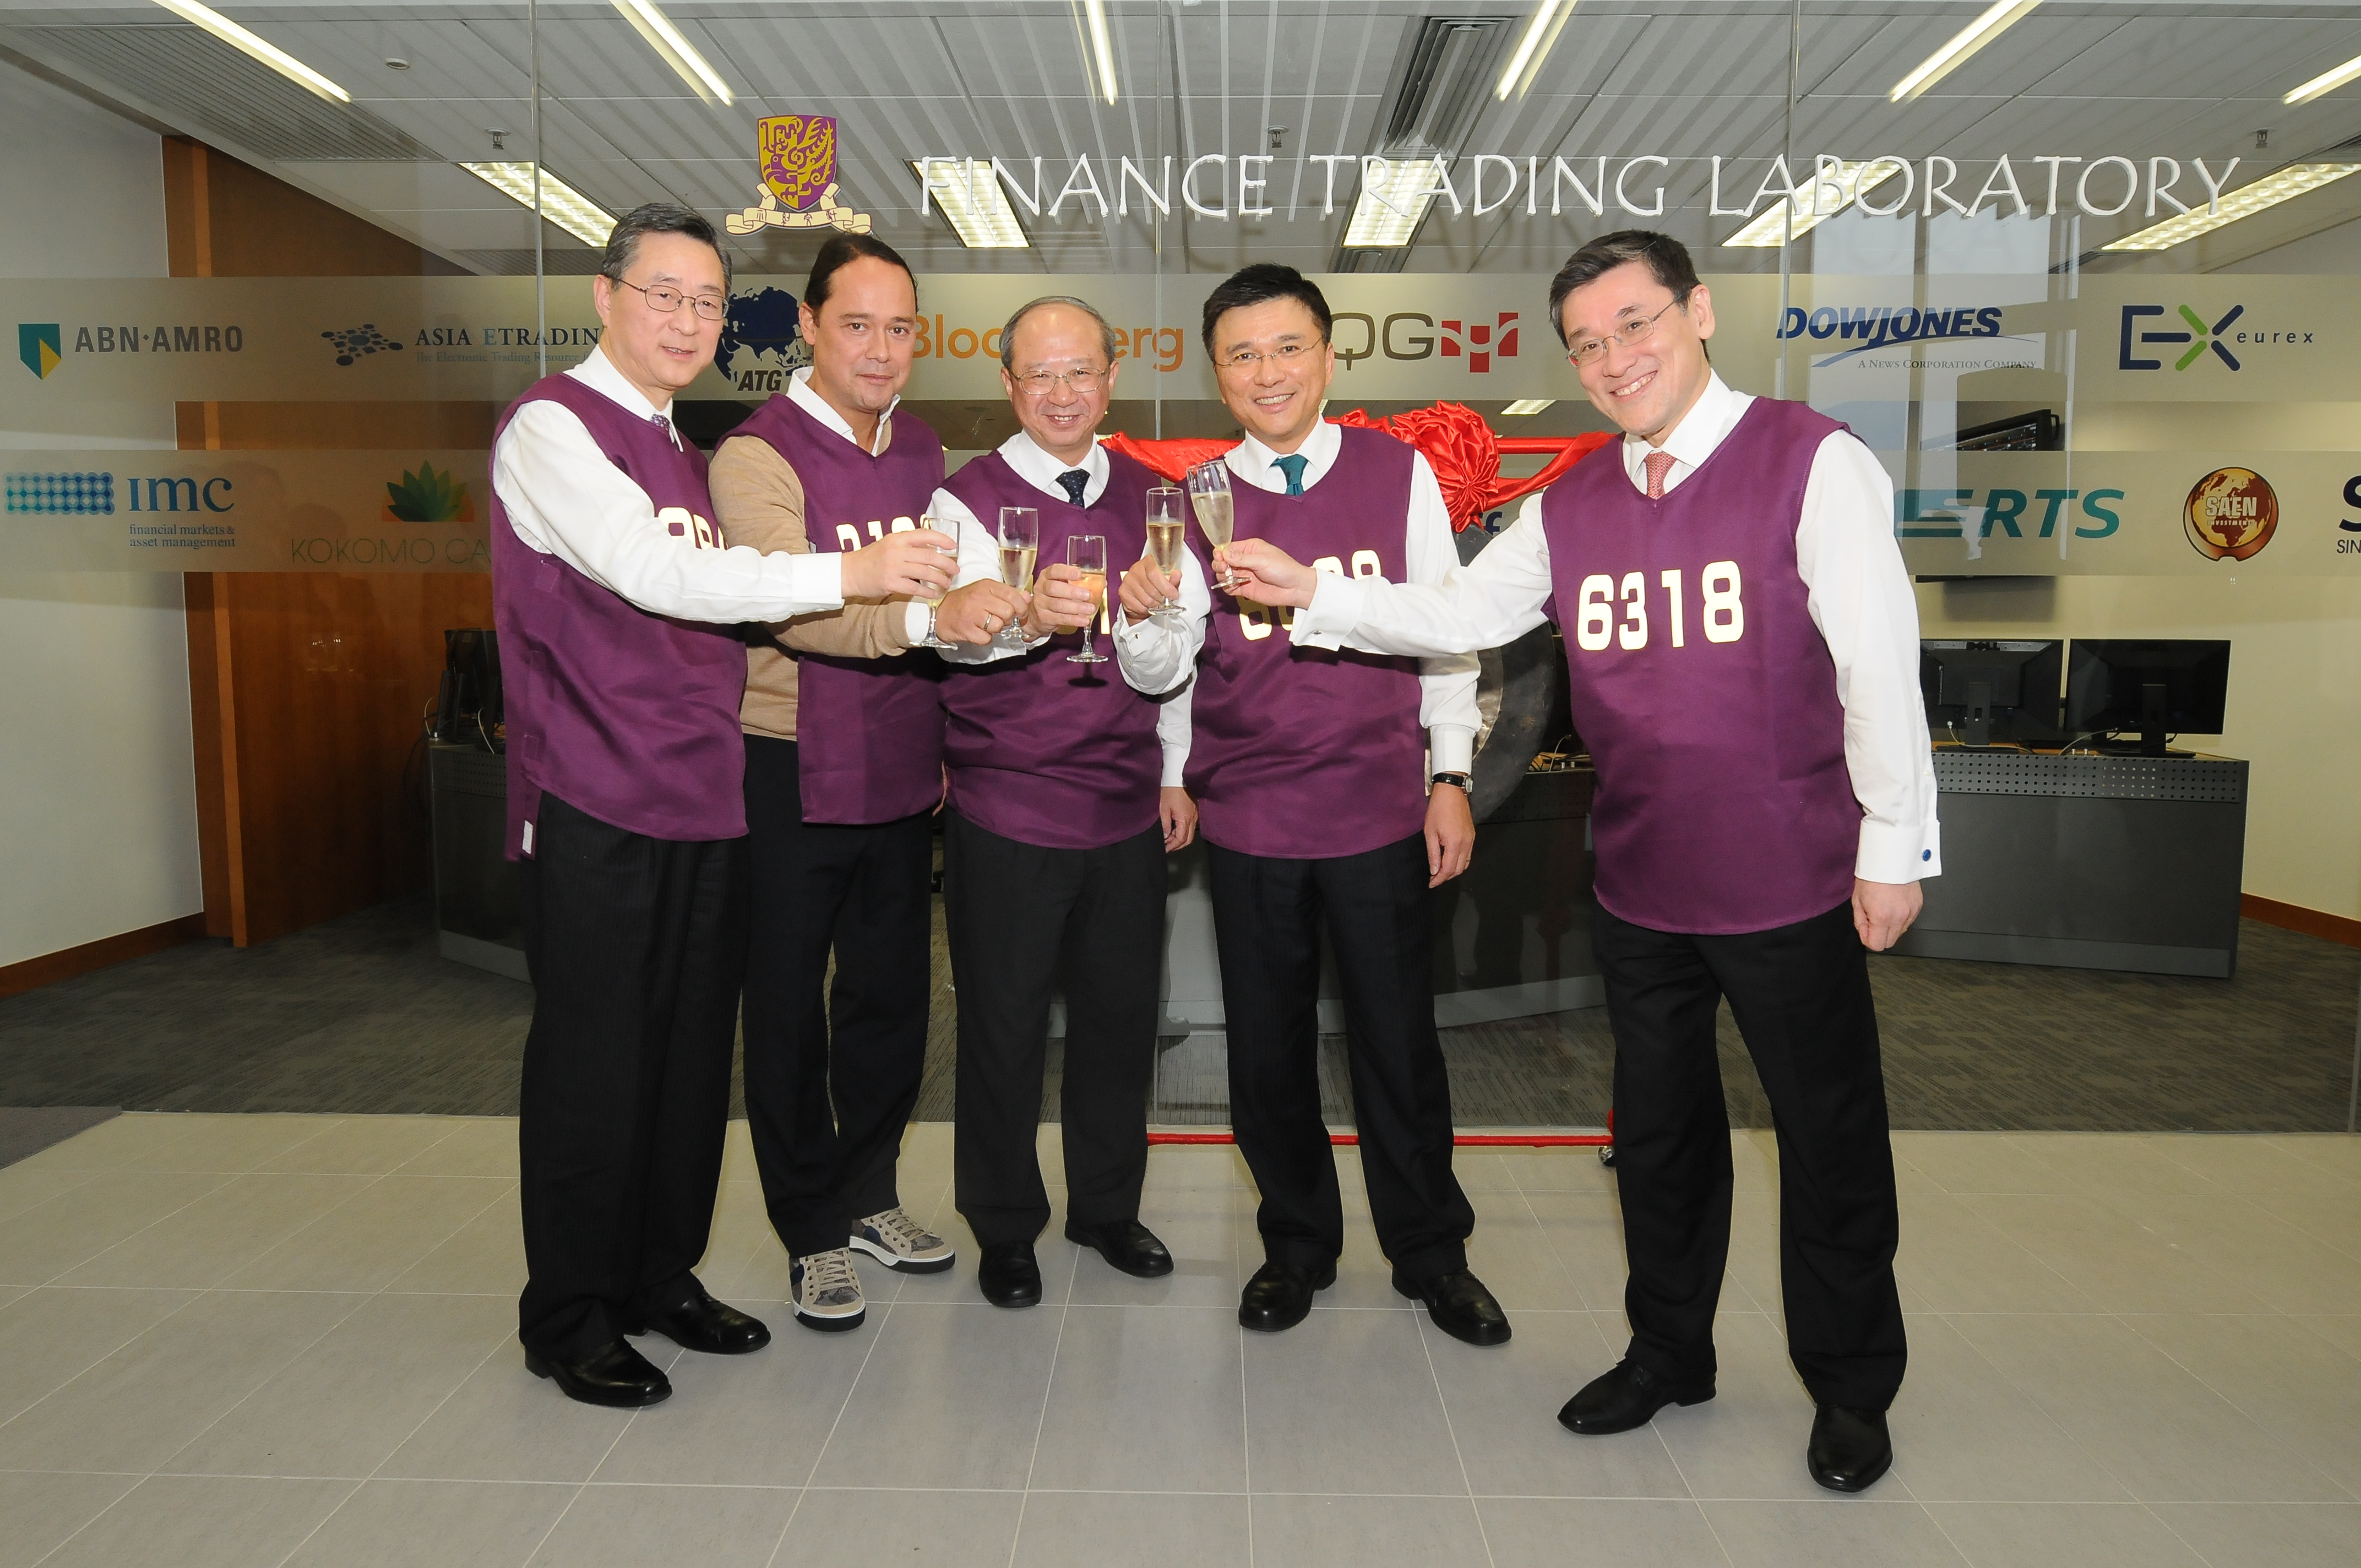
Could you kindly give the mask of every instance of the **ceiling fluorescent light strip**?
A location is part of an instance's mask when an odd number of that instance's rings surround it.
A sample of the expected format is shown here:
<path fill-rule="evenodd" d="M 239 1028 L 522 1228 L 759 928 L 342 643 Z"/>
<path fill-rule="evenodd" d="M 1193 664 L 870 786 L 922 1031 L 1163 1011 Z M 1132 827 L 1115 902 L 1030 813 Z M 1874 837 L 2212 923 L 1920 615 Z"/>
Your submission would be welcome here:
<path fill-rule="evenodd" d="M 1952 71 L 2038 5 L 2040 0 L 1996 0 L 1993 5 L 1894 86 L 1889 100 L 1897 104 L 1913 100 Z"/>
<path fill-rule="evenodd" d="M 1362 189 L 1353 212 L 1343 244 L 1345 248 L 1394 248 L 1409 245 L 1433 202 L 1444 160 L 1432 156 L 1397 159 L 1367 159 L 1364 164 Z M 1371 165 L 1381 172 L 1374 184 L 1368 177 Z"/>
<path fill-rule="evenodd" d="M 1778 247 L 1789 237 L 1798 238 L 1858 200 L 1864 189 L 1872 190 L 1900 170 L 1890 159 L 1839 163 L 1833 180 L 1823 181 L 1816 175 L 1807 178 L 1801 193 L 1794 194 L 1766 209 L 1722 243 L 1722 247 Z M 1839 198 L 1823 210 L 1815 210 L 1815 202 L 1832 186 Z M 1783 224 L 1783 213 L 1792 212 L 1792 229 Z M 1864 171 L 1874 165 L 1878 170 L 1863 183 Z"/>
<path fill-rule="evenodd" d="M 2290 92 L 2283 97 L 2283 104 L 2293 105 L 2307 103 L 2361 76 L 2361 56 L 2307 82 Z"/>
<path fill-rule="evenodd" d="M 686 83 L 704 98 L 726 106 L 734 104 L 734 96 L 727 83 L 667 16 L 650 0 L 613 0 L 614 5 Z"/>
<path fill-rule="evenodd" d="M 158 5 L 198 27 L 318 95 L 334 102 L 350 104 L 351 95 L 337 83 L 220 14 L 192 0 L 155 0 Z"/>
<path fill-rule="evenodd" d="M 1513 91 L 1521 99 L 1530 89 L 1575 7 L 1576 0 L 1539 0 L 1524 32 L 1503 71 L 1496 90 L 1496 99 L 1505 102 Z"/>
<path fill-rule="evenodd" d="M 2220 197 L 2216 212 L 2202 205 L 2102 247 L 2103 252 L 2162 251 L 2361 170 L 2361 162 L 2306 162 L 2290 165 Z"/>
<path fill-rule="evenodd" d="M 975 249 L 1029 248 L 1029 243 L 989 160 L 939 158 L 910 160 L 932 203 L 939 208 L 963 245 Z"/>
<path fill-rule="evenodd" d="M 604 247 L 618 220 L 544 168 L 540 180 L 540 208 L 542 216 L 593 247 Z M 534 205 L 533 164 L 525 162 L 465 163 L 458 165 L 531 211 Z"/>
<path fill-rule="evenodd" d="M 1117 102 L 1118 93 L 1110 32 L 1104 0 L 1084 0 L 1093 57 L 1099 81 L 1101 93 L 1106 104 L 1113 105 Z"/>
<path fill-rule="evenodd" d="M 1504 416 L 1519 416 L 1537 414 L 1554 405 L 1555 400 L 1544 399 L 1525 399 L 1511 402 L 1501 411 Z"/>

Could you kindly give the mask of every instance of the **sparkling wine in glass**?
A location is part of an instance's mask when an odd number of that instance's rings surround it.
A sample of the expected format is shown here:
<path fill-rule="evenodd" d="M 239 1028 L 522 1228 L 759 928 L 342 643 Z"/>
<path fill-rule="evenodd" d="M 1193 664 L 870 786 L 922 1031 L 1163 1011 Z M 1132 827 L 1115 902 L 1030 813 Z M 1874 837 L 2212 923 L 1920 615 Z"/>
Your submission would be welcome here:
<path fill-rule="evenodd" d="M 1104 607 L 1107 566 L 1106 538 L 1097 535 L 1079 534 L 1070 536 L 1067 542 L 1067 563 L 1080 572 L 1082 585 L 1090 595 L 1092 605 L 1091 618 L 1082 628 L 1082 649 L 1069 656 L 1069 662 L 1090 664 L 1108 662 L 1104 656 L 1094 652 L 1092 635 Z"/>
<path fill-rule="evenodd" d="M 996 538 L 1000 575 L 1003 582 L 1020 593 L 1031 593 L 1038 546 L 1038 510 L 1020 507 L 1002 507 L 1000 510 Z M 994 639 L 1001 646 L 1014 648 L 1024 647 L 1026 640 L 1021 618 L 1002 630 Z"/>
<path fill-rule="evenodd" d="M 947 536 L 950 542 L 948 547 L 938 547 L 938 551 L 948 557 L 948 565 L 956 582 L 959 562 L 960 542 L 960 520 L 955 516 L 942 516 L 928 514 L 920 517 L 917 523 L 920 528 L 938 532 Z M 939 607 L 949 590 L 939 590 L 921 602 Z"/>
<path fill-rule="evenodd" d="M 1158 570 L 1169 576 L 1180 573 L 1183 549 L 1186 511 L 1184 505 L 1185 491 L 1178 487 L 1161 486 L 1150 488 L 1147 495 L 1146 532 L 1150 557 Z M 1166 620 L 1178 613 L 1180 605 L 1168 594 L 1154 613 Z"/>
<path fill-rule="evenodd" d="M 1228 544 L 1233 537 L 1235 512 L 1227 463 L 1219 458 L 1196 466 L 1188 475 L 1188 490 L 1202 532 L 1209 546 L 1217 551 Z M 1226 593 L 1236 586 L 1236 580 L 1224 565 L 1215 586 Z"/>

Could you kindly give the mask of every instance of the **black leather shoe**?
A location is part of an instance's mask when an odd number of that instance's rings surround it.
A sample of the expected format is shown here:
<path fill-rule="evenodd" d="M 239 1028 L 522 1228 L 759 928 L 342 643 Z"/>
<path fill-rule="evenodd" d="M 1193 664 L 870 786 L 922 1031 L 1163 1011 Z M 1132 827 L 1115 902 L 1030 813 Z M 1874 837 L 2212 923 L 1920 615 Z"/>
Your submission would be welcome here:
<path fill-rule="evenodd" d="M 1464 1268 L 1415 1282 L 1397 1268 L 1391 1280 L 1398 1294 L 1424 1302 L 1433 1321 L 1446 1333 L 1471 1345 L 1490 1346 L 1508 1343 L 1511 1329 L 1496 1299 L 1472 1273 Z"/>
<path fill-rule="evenodd" d="M 982 1248 L 979 1264 L 979 1283 L 985 1299 L 994 1306 L 1012 1309 L 1037 1306 L 1043 1298 L 1042 1279 L 1031 1242 L 1018 1241 L 987 1245 Z"/>
<path fill-rule="evenodd" d="M 769 1344 L 771 1334 L 763 1322 L 713 1299 L 692 1278 L 693 1298 L 665 1310 L 646 1312 L 640 1320 L 624 1323 L 624 1332 L 636 1335 L 654 1330 L 686 1349 L 714 1354 L 745 1354 Z"/>
<path fill-rule="evenodd" d="M 1314 1293 L 1334 1284 L 1335 1267 L 1332 1259 L 1316 1271 L 1274 1260 L 1264 1263 L 1243 1289 L 1237 1317 L 1242 1327 L 1262 1332 L 1279 1332 L 1301 1323 L 1310 1311 Z"/>
<path fill-rule="evenodd" d="M 1863 1491 L 1887 1473 L 1894 1456 L 1884 1411 L 1822 1405 L 1818 1407 L 1807 1451 L 1807 1464 L 1813 1479 L 1826 1488 L 1849 1493 Z"/>
<path fill-rule="evenodd" d="M 632 1409 L 654 1405 L 669 1398 L 673 1390 L 666 1376 L 620 1338 L 585 1356 L 569 1360 L 547 1357 L 527 1351 L 526 1366 L 536 1376 L 554 1380 L 568 1398 L 591 1405 Z"/>
<path fill-rule="evenodd" d="M 1137 1277 L 1157 1277 L 1170 1274 L 1174 1266 L 1170 1255 L 1160 1240 L 1136 1220 L 1113 1222 L 1087 1228 L 1069 1220 L 1064 1229 L 1067 1240 L 1095 1249 L 1109 1265 L 1119 1271 Z"/>
<path fill-rule="evenodd" d="M 1679 1384 L 1660 1378 L 1628 1359 L 1587 1385 L 1562 1408 L 1557 1420 L 1568 1430 L 1583 1435 L 1606 1435 L 1632 1430 L 1647 1424 L 1659 1410 L 1668 1405 L 1691 1406 L 1715 1398 L 1714 1383 Z"/>

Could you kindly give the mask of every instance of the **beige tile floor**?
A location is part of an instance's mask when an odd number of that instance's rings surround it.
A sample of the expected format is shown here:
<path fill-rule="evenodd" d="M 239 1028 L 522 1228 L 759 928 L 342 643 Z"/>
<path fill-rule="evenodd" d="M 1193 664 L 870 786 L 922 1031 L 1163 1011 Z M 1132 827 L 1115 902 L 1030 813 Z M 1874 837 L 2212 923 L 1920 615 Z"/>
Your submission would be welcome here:
<path fill-rule="evenodd" d="M 679 1390 L 664 1407 L 631 1415 L 571 1405 L 525 1372 L 511 1332 L 519 1256 L 512 1123 L 432 1118 L 126 1115 L 0 1173 L 0 1568 L 137 1565 L 977 1563 L 989 1564 L 1928 1564 L 2301 1568 L 2361 1562 L 2361 1139 L 2323 1136 L 1900 1135 L 1911 1375 L 1894 1416 L 1900 1458 L 1891 1477 L 1858 1499 L 1820 1493 L 1802 1468 L 1809 1406 L 1783 1358 L 1776 1292 L 1775 1161 L 1767 1134 L 1735 1135 L 1740 1190 L 1720 1332 L 1720 1398 L 1618 1439 L 1576 1440 L 1552 1416 L 1620 1346 L 1620 1238 L 1611 1183 L 1587 1150 L 1466 1154 L 1460 1168 L 1480 1213 L 1473 1262 L 1515 1315 L 1511 1345 L 1480 1352 L 1448 1340 L 1391 1294 L 1347 1164 L 1355 1230 L 1337 1285 L 1305 1326 L 1269 1339 L 1235 1329 L 1235 1291 L 1259 1257 L 1244 1168 L 1227 1149 L 1158 1150 L 1145 1214 L 1180 1260 L 1166 1281 L 1131 1281 L 1058 1239 L 1044 1243 L 1049 1304 L 1015 1314 L 979 1302 L 971 1267 L 908 1280 L 863 1266 L 873 1306 L 862 1332 L 821 1337 L 793 1326 L 740 1123 L 704 1277 L 719 1292 L 771 1316 L 778 1341 L 749 1359 L 700 1358 L 648 1340 Z M 950 1129 L 913 1130 L 903 1167 L 909 1206 L 966 1244 L 949 1202 Z"/>

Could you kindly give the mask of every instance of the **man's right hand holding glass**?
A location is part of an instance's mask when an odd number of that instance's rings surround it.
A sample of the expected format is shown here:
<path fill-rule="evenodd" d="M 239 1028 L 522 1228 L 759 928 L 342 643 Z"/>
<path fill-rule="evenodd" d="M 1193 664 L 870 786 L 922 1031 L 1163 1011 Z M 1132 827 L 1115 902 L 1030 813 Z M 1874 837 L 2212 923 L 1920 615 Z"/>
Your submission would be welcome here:
<path fill-rule="evenodd" d="M 1118 598 L 1128 622 L 1143 622 L 1166 604 L 1178 598 L 1181 581 L 1179 573 L 1167 574 L 1158 569 L 1152 557 L 1144 555 L 1125 573 L 1119 586 Z"/>
<path fill-rule="evenodd" d="M 956 543 L 950 536 L 931 529 L 916 528 L 887 533 L 877 542 L 841 555 L 840 592 L 845 600 L 883 598 L 898 596 L 933 599 L 950 587 L 954 572 Z"/>
<path fill-rule="evenodd" d="M 1267 541 L 1256 538 L 1235 539 L 1217 552 L 1217 562 L 1224 562 L 1236 581 L 1233 597 L 1268 606 L 1302 608 L 1312 604 L 1317 584 L 1317 574 Z"/>

